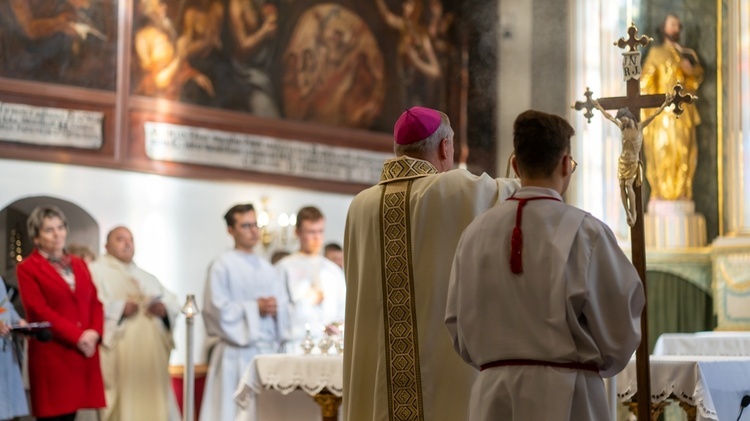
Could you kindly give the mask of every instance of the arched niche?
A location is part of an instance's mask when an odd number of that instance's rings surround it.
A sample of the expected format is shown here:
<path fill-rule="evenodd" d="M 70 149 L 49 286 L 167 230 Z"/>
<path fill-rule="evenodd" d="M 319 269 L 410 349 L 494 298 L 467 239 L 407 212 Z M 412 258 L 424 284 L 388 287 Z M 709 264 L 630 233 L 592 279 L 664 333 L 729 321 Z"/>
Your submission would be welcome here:
<path fill-rule="evenodd" d="M 68 222 L 68 229 L 67 244 L 78 244 L 88 246 L 96 255 L 99 251 L 100 233 L 99 226 L 95 219 L 84 209 L 75 203 L 59 198 L 48 196 L 33 196 L 17 199 L 0 210 L 0 236 L 3 240 L 0 244 L 0 273 L 9 286 L 16 286 L 15 277 L 15 267 L 19 260 L 18 257 L 26 257 L 34 247 L 28 236 L 26 225 L 27 218 L 35 207 L 42 205 L 54 205 L 61 209 L 65 215 Z"/>

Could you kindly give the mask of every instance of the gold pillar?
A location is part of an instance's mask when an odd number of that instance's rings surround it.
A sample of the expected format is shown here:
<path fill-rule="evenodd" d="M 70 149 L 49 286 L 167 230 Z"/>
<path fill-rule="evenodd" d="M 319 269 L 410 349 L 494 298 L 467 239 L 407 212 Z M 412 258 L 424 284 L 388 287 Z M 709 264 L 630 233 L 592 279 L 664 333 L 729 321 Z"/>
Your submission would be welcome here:
<path fill-rule="evenodd" d="M 719 173 L 718 187 L 719 191 L 720 235 L 735 236 L 750 236 L 750 178 L 747 174 L 750 170 L 745 164 L 750 154 L 750 93 L 743 89 L 750 81 L 750 74 L 742 70 L 742 63 L 747 63 L 750 58 L 750 52 L 746 47 L 750 42 L 750 24 L 746 17 L 750 12 L 750 6 L 747 2 L 732 0 L 726 2 L 726 15 L 719 6 L 719 19 L 726 19 L 726 35 L 721 24 L 717 30 L 719 71 L 717 75 L 718 95 L 718 151 L 717 162 Z"/>
<path fill-rule="evenodd" d="M 314 396 L 314 399 L 321 408 L 321 412 L 323 421 L 338 421 L 338 409 L 342 401 L 342 398 L 335 395 L 324 389 L 324 390 Z"/>

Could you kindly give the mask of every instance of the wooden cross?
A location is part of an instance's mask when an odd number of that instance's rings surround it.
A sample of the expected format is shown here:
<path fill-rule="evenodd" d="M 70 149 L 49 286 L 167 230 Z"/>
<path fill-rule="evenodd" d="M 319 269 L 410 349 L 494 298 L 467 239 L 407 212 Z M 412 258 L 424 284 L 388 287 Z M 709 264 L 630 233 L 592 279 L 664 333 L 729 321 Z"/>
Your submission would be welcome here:
<path fill-rule="evenodd" d="M 625 62 L 623 66 L 627 80 L 627 96 L 621 97 L 597 98 L 598 103 L 606 110 L 616 110 L 627 107 L 639 122 L 642 108 L 656 108 L 661 106 L 667 98 L 665 94 L 640 95 L 640 53 L 636 50 L 640 46 L 644 47 L 652 41 L 651 37 L 637 36 L 637 28 L 632 23 L 628 30 L 629 38 L 626 40 L 621 38 L 614 44 L 620 48 L 629 47 L 629 51 L 623 54 Z M 647 306 L 644 306 L 641 318 L 641 326 L 642 338 L 636 354 L 638 421 L 649 421 L 651 412 L 650 397 L 650 364 L 648 346 L 648 329 Z M 637 219 L 635 225 L 631 227 L 631 239 L 632 261 L 644 286 L 644 295 L 646 291 L 646 259 L 643 214 L 642 187 L 635 188 L 635 206 L 637 214 Z M 674 87 L 675 95 L 671 103 L 675 104 L 674 111 L 677 115 L 682 114 L 682 102 L 692 103 L 695 97 L 690 94 L 682 94 L 682 87 L 679 83 Z M 585 117 L 590 121 L 593 116 L 593 107 L 592 92 L 587 88 L 585 95 L 587 99 L 583 102 L 577 101 L 573 107 L 578 110 L 586 109 Z M 630 75 L 629 70 L 637 69 Z"/>

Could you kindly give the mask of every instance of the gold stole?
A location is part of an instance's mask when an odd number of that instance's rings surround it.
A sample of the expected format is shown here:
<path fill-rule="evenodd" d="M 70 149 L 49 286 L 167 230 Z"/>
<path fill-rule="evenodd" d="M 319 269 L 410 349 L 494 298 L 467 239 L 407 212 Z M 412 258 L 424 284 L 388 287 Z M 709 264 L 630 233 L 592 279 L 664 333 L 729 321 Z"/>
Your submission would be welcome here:
<path fill-rule="evenodd" d="M 403 157 L 386 161 L 381 179 L 383 186 L 380 210 L 382 283 L 383 295 L 387 381 L 389 416 L 391 420 L 423 421 L 424 417 L 419 356 L 419 350 L 412 254 L 409 200 L 413 180 L 438 172 L 429 162 Z"/>

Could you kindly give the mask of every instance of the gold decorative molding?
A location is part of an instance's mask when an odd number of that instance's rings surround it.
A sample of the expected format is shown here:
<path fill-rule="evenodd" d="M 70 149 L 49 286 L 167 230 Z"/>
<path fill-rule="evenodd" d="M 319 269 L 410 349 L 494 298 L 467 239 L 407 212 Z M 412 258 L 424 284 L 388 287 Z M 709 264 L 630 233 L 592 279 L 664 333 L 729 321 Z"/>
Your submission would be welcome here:
<path fill-rule="evenodd" d="M 663 414 L 667 406 L 669 406 L 671 402 L 667 400 L 657 403 L 651 403 L 651 413 L 649 419 L 652 421 L 658 421 L 660 416 Z M 638 402 L 634 401 L 630 401 L 628 402 L 623 402 L 630 412 L 637 416 L 638 414 Z"/>
<path fill-rule="evenodd" d="M 716 39 L 717 55 L 717 94 L 717 161 L 718 215 L 718 230 L 719 236 L 723 236 L 725 233 L 724 219 L 725 215 L 724 190 L 724 123 L 724 118 L 723 105 L 724 97 L 723 92 L 724 82 L 723 73 L 724 69 L 723 64 L 723 13 L 722 0 L 717 0 L 717 35 Z"/>
<path fill-rule="evenodd" d="M 687 418 L 687 421 L 696 421 L 697 417 L 697 407 L 682 401 L 679 401 L 679 405 L 683 410 L 686 414 Z"/>
<path fill-rule="evenodd" d="M 321 413 L 324 421 L 331 420 L 338 420 L 338 409 L 342 401 L 342 398 L 332 394 L 325 390 L 313 397 L 315 401 L 321 408 Z"/>
<path fill-rule="evenodd" d="M 171 377 L 176 378 L 183 378 L 185 371 L 185 365 L 170 365 L 168 370 Z M 207 375 L 208 369 L 208 364 L 195 364 L 195 377 L 203 377 Z"/>
<path fill-rule="evenodd" d="M 717 316 L 717 325 L 716 330 L 750 330 L 750 311 L 747 311 L 747 304 L 750 300 L 750 274 L 747 269 L 750 264 L 750 247 L 745 246 L 741 248 L 719 248 L 714 251 L 713 262 L 713 283 L 714 309 Z"/>

